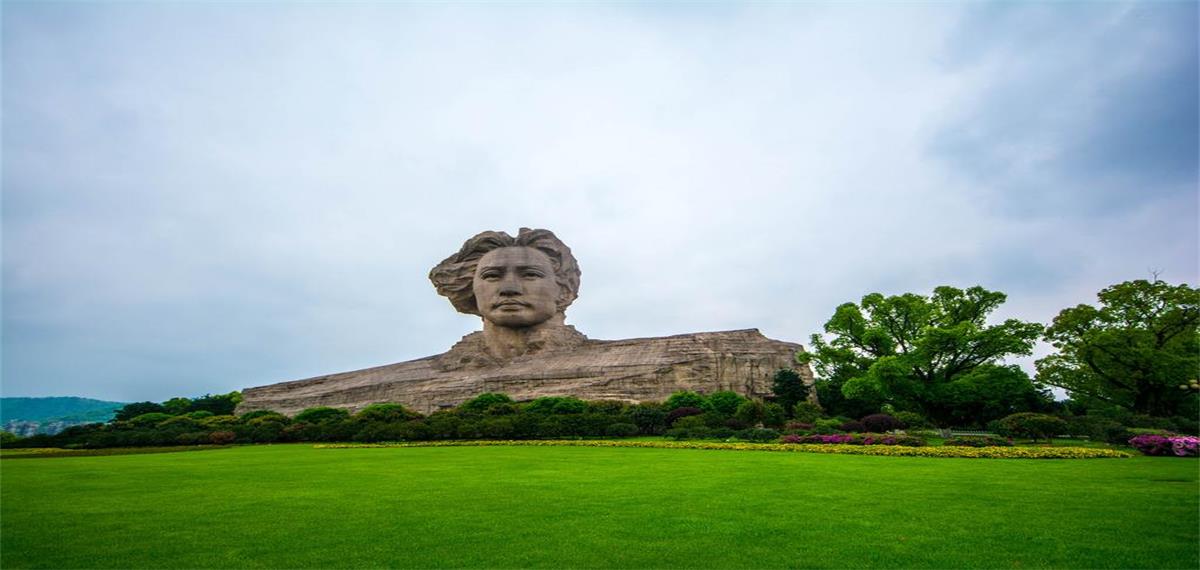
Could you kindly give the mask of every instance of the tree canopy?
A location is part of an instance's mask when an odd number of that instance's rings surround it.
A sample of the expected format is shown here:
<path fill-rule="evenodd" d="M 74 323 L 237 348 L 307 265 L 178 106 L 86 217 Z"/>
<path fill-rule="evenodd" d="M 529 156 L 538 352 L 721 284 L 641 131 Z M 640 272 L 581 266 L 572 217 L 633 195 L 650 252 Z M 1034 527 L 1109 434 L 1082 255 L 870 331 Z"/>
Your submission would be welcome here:
<path fill-rule="evenodd" d="M 812 351 L 798 356 L 803 361 L 812 363 L 820 379 L 817 396 L 830 412 L 857 416 L 879 411 L 885 403 L 899 410 L 919 412 L 942 424 L 966 421 L 954 411 L 966 405 L 976 414 L 970 423 L 980 423 L 1028 408 L 1028 402 L 1042 400 L 1027 375 L 1015 367 L 997 366 L 1004 357 L 1030 354 L 1034 343 L 1042 333 L 1042 325 L 1010 319 L 996 325 L 987 325 L 986 318 L 1007 299 L 1005 294 L 976 286 L 964 290 L 945 286 L 936 288 L 930 297 L 909 293 L 891 296 L 874 293 L 864 296 L 860 304 L 846 303 L 838 307 L 823 328 L 830 340 L 818 334 L 811 337 Z"/>
<path fill-rule="evenodd" d="M 1196 378 L 1200 362 L 1200 289 L 1183 284 L 1171 285 L 1163 281 L 1134 280 L 1111 286 L 1099 292 L 1099 307 L 1082 304 L 1061 311 L 1045 333 L 1045 340 L 1058 349 L 1057 353 L 1037 361 L 1037 379 L 1040 383 L 1065 389 L 1075 398 L 1082 397 L 1121 407 L 1132 412 L 1158 416 L 1184 415 L 1195 416 L 1198 396 L 1188 382 Z"/>
<path fill-rule="evenodd" d="M 120 421 L 126 421 L 138 416 L 149 413 L 161 413 L 165 412 L 164 406 L 157 403 L 147 401 L 145 402 L 136 402 L 128 404 L 116 411 L 114 419 Z"/>

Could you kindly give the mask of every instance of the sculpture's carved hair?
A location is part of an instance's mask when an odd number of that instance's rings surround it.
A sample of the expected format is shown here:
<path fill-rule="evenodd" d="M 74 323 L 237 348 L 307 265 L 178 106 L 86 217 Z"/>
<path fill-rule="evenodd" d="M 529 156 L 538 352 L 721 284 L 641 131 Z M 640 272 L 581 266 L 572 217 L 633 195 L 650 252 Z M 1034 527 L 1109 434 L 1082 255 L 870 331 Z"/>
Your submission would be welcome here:
<path fill-rule="evenodd" d="M 557 302 L 558 311 L 562 312 L 577 298 L 581 273 L 571 250 L 549 230 L 521 228 L 515 238 L 504 232 L 488 231 L 480 233 L 467 240 L 459 251 L 442 261 L 431 270 L 429 276 L 439 294 L 448 298 L 457 311 L 464 313 L 480 315 L 473 289 L 473 281 L 479 260 L 487 253 L 495 249 L 506 247 L 531 247 L 547 255 L 552 263 L 560 292 Z"/>

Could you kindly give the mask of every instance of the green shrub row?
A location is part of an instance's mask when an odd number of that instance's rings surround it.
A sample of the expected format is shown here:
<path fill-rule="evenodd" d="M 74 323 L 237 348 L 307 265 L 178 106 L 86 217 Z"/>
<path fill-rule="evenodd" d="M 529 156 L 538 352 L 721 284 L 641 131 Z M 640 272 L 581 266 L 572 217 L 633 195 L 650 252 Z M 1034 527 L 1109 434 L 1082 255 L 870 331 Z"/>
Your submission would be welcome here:
<path fill-rule="evenodd" d="M 873 445 L 784 444 L 646 441 L 580 440 L 542 440 L 538 441 L 456 441 L 356 444 L 319 444 L 314 447 L 326 449 L 434 447 L 483 446 L 562 446 L 607 447 L 782 452 L 795 452 L 862 455 L 944 458 L 1046 459 L 1075 459 L 1124 458 L 1133 457 L 1130 453 L 1108 449 L 1064 447 L 920 447 Z"/>
<path fill-rule="evenodd" d="M 242 414 L 214 414 L 206 409 L 188 411 L 198 403 L 212 407 L 216 402 L 228 408 L 235 395 L 167 401 L 173 405 L 142 403 L 127 405 L 111 423 L 72 427 L 57 435 L 38 435 L 23 439 L 5 437 L 0 443 L 3 447 L 43 447 L 90 448 L 280 442 L 502 440 L 621 437 L 663 435 L 676 440 L 711 440 L 776 441 L 782 434 L 805 437 L 851 433 L 885 433 L 925 423 L 913 413 L 871 414 L 858 419 L 821 417 L 821 408 L 804 400 L 793 405 L 791 422 L 778 403 L 754 401 L 729 391 L 706 395 L 679 391 L 662 403 L 630 404 L 614 401 L 585 401 L 570 397 L 545 397 L 518 403 L 505 394 L 485 393 L 451 409 L 424 416 L 396 403 L 376 403 L 354 413 L 344 409 L 325 407 L 309 408 L 291 417 L 272 411 L 260 410 Z M 1100 416 L 1063 417 L 1019 412 L 992 423 L 993 431 L 1009 438 L 1043 439 L 1070 434 L 1122 445 L 1146 428 L 1129 428 Z M 129 410 L 150 410 L 131 417 Z"/>
<path fill-rule="evenodd" d="M 104 424 L 79 425 L 56 435 L 41 435 L 4 442 L 5 447 L 45 447 L 90 448 L 244 443 L 346 441 L 372 442 L 477 439 L 530 439 L 600 437 L 629 437 L 641 435 L 661 435 L 669 426 L 674 410 L 663 404 L 650 403 L 634 405 L 612 401 L 585 401 L 570 397 L 546 397 L 519 403 L 506 395 L 487 393 L 472 399 L 455 408 L 424 416 L 395 403 L 374 404 L 354 413 L 344 409 L 324 407 L 306 409 L 292 417 L 271 411 L 253 411 L 237 416 L 231 414 L 215 415 L 206 411 L 185 412 L 177 415 L 165 412 L 162 405 L 152 408 L 139 404 L 135 407 L 152 411 Z M 749 427 L 736 417 L 758 411 L 765 404 L 748 400 L 731 392 L 714 394 L 708 397 L 684 392 L 675 399 L 693 401 L 705 408 L 697 411 L 704 420 L 745 429 Z M 763 436 L 750 430 L 748 435 Z"/>

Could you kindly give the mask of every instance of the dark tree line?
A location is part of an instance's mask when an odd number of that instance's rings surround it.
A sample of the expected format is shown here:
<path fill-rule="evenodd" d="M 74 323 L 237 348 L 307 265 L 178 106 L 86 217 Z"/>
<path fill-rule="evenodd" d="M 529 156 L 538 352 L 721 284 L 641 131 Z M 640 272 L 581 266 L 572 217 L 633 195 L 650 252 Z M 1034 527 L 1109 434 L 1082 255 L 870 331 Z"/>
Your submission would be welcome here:
<path fill-rule="evenodd" d="M 253 411 L 238 416 L 232 414 L 241 396 L 237 393 L 191 399 L 177 398 L 162 403 L 140 402 L 126 405 L 110 423 L 74 427 L 54 436 L 37 436 L 3 443 L 7 446 L 44 447 L 102 447 L 247 443 L 343 441 L 375 442 L 456 439 L 526 439 L 620 437 L 665 434 L 678 420 L 695 415 L 691 424 L 718 427 L 732 435 L 764 426 L 780 427 L 789 415 L 780 403 L 755 401 L 729 391 L 704 395 L 693 392 L 678 392 L 663 403 L 630 404 L 618 401 L 586 401 L 570 397 L 545 397 L 518 403 L 505 394 L 485 393 L 454 408 L 423 415 L 396 403 L 376 403 L 353 413 L 345 409 L 326 407 L 309 408 L 291 417 L 272 411 Z M 786 398 L 806 398 L 807 388 L 795 372 L 781 369 L 775 376 L 775 385 Z"/>

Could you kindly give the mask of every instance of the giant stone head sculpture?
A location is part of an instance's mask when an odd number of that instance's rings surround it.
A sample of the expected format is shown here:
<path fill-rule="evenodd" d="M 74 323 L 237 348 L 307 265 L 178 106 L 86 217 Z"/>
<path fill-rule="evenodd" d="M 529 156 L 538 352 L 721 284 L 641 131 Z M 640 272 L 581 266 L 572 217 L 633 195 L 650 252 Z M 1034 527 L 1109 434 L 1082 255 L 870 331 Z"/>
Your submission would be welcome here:
<path fill-rule="evenodd" d="M 504 232 L 486 231 L 468 239 L 457 253 L 448 257 L 432 269 L 429 276 L 439 294 L 445 296 L 459 312 L 478 315 L 493 325 L 509 328 L 524 328 L 539 325 L 557 316 L 560 323 L 565 310 L 577 297 L 581 274 L 576 261 L 569 248 L 548 230 L 521 228 L 516 238 Z"/>

